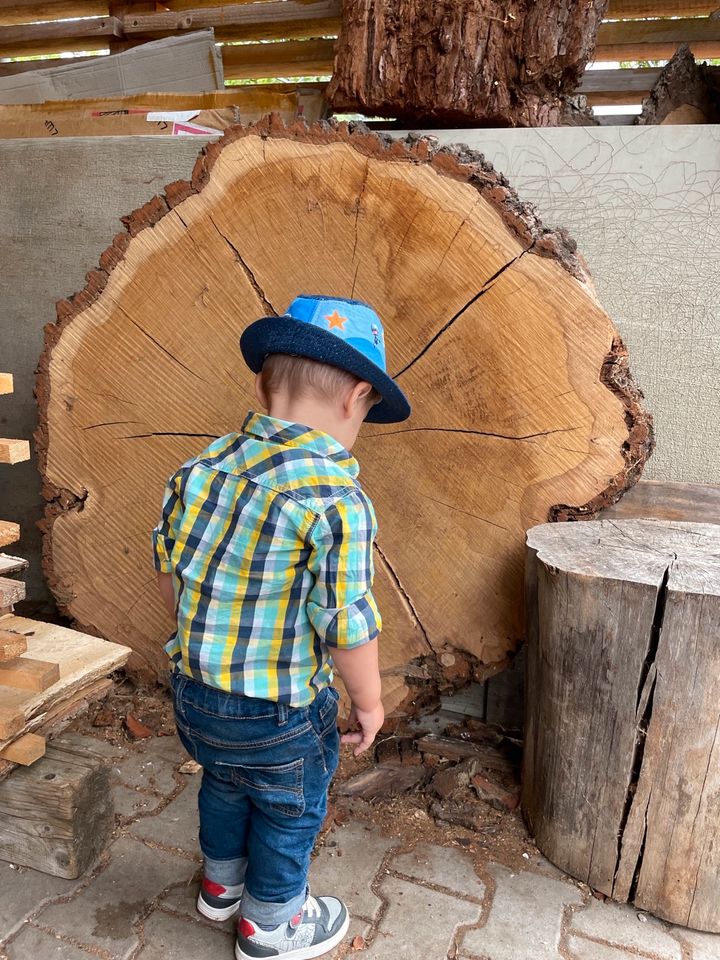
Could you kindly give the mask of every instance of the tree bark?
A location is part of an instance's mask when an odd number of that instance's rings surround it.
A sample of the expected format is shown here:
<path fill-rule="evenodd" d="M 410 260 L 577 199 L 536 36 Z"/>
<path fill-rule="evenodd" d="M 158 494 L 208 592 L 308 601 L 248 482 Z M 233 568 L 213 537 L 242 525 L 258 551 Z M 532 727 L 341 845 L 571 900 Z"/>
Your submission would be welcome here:
<path fill-rule="evenodd" d="M 528 628 L 523 810 L 540 850 L 561 869 L 611 898 L 628 902 L 674 923 L 720 933 L 720 827 L 716 804 L 720 791 L 720 701 L 720 529 L 717 525 L 645 520 L 601 520 L 596 523 L 542 525 L 529 531 L 527 577 Z"/>
<path fill-rule="evenodd" d="M 334 109 L 390 117 L 416 124 L 512 126 L 558 126 L 563 110 L 563 94 L 572 95 L 594 50 L 597 29 L 607 8 L 607 0 L 589 0 L 581 5 L 571 0 L 465 0 L 344 0 L 342 25 L 328 98 Z"/>
<path fill-rule="evenodd" d="M 716 123 L 720 122 L 720 68 L 697 63 L 691 49 L 686 45 L 682 45 L 662 71 L 653 89 L 643 103 L 642 112 L 635 121 L 638 125 Z"/>
<path fill-rule="evenodd" d="M 379 512 L 376 590 L 385 621 L 381 655 L 387 706 L 411 709 L 443 687 L 483 675 L 483 664 L 501 662 L 522 638 L 522 579 L 525 529 L 549 516 L 588 517 L 619 497 L 638 477 L 652 446 L 650 424 L 628 372 L 626 354 L 566 234 L 547 230 L 483 158 L 462 149 L 430 153 L 427 141 L 397 142 L 356 131 L 283 126 L 273 120 L 250 128 L 236 127 L 201 153 L 190 182 L 178 182 L 131 215 L 79 295 L 58 304 L 58 324 L 49 327 L 38 379 L 41 425 L 37 439 L 48 500 L 44 565 L 58 602 L 76 620 L 134 648 L 133 668 L 164 674 L 162 641 L 170 629 L 155 588 L 148 543 L 167 476 L 216 437 L 238 429 L 253 400 L 251 375 L 238 355 L 237 336 L 255 317 L 282 313 L 298 291 L 358 297 L 374 305 L 386 323 L 390 371 L 411 396 L 415 412 L 409 424 L 364 427 L 356 447 L 363 481 Z"/>

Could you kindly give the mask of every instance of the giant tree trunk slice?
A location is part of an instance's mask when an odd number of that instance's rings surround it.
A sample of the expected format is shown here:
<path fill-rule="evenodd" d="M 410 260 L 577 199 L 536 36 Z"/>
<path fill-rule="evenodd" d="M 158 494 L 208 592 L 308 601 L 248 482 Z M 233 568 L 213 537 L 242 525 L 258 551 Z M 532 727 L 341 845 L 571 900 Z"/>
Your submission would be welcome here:
<path fill-rule="evenodd" d="M 233 128 L 220 142 L 204 148 L 189 182 L 178 182 L 130 216 L 81 293 L 58 304 L 58 323 L 49 327 L 38 379 L 41 422 L 38 438 L 48 501 L 45 568 L 59 604 L 81 624 L 134 649 L 131 668 L 162 675 L 169 623 L 156 594 L 149 542 L 167 476 L 217 436 L 238 429 L 252 400 L 251 375 L 240 358 L 236 340 L 243 328 L 260 315 L 283 312 L 298 291 L 359 297 L 373 304 L 386 322 L 389 365 L 415 404 L 412 420 L 396 426 L 367 425 L 356 447 L 363 483 L 376 504 L 380 524 L 376 590 L 385 621 L 381 652 L 388 706 L 411 709 L 423 677 L 437 684 L 464 679 L 513 652 L 522 635 L 523 540 L 526 528 L 549 518 L 590 517 L 635 481 L 651 448 L 650 419 L 641 409 L 621 342 L 595 297 L 584 268 L 566 235 L 548 231 L 479 155 L 450 150 L 431 155 L 425 141 L 408 145 L 342 129 L 286 127 L 272 120 L 247 128 Z"/>

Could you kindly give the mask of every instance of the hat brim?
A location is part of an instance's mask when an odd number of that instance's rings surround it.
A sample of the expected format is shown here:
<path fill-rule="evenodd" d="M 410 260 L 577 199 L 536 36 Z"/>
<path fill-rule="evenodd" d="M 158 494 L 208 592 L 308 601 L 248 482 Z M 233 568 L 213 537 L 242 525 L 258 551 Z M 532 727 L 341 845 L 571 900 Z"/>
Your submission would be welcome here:
<path fill-rule="evenodd" d="M 243 331 L 240 340 L 240 348 L 244 359 L 250 369 L 256 373 L 260 371 L 266 357 L 271 354 L 285 354 L 305 357 L 340 368 L 371 384 L 383 399 L 372 407 L 365 418 L 366 422 L 383 423 L 402 422 L 410 416 L 411 410 L 409 403 L 403 392 L 385 372 L 359 351 L 335 335 L 311 324 L 302 322 L 289 317 L 264 317 L 254 322 Z"/>

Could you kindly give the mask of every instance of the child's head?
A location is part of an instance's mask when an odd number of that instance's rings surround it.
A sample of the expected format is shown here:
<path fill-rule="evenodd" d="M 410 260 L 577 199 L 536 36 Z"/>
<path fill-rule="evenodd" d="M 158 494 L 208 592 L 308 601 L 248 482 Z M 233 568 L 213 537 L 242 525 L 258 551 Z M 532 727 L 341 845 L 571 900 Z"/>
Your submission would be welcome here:
<path fill-rule="evenodd" d="M 256 394 L 261 404 L 274 415 L 281 419 L 312 424 L 320 422 L 326 424 L 326 429 L 335 435 L 342 433 L 338 438 L 349 449 L 354 442 L 361 426 L 371 408 L 382 399 L 379 392 L 369 383 L 342 369 L 304 357 L 277 353 L 267 357 L 260 372 L 256 376 Z"/>
<path fill-rule="evenodd" d="M 378 314 L 365 302 L 328 296 L 303 294 L 295 298 L 283 316 L 262 317 L 245 329 L 239 341 L 244 360 L 256 375 L 256 392 L 260 403 L 276 417 L 324 430 L 339 439 L 348 450 L 355 440 L 363 420 L 379 423 L 400 423 L 410 415 L 410 405 L 402 390 L 387 372 L 383 326 Z"/>

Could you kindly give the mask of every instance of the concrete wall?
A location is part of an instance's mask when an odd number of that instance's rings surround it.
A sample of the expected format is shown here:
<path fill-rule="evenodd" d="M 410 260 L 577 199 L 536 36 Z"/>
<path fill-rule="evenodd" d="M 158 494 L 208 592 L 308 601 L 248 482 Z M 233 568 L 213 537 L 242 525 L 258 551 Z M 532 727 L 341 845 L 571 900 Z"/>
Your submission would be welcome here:
<path fill-rule="evenodd" d="M 564 225 L 574 235 L 593 272 L 600 298 L 629 344 L 636 376 L 657 419 L 658 449 L 645 475 L 655 478 L 720 483 L 720 392 L 720 127 L 676 126 L 433 132 L 445 142 L 463 141 L 482 151 L 508 177 L 523 198 L 535 202 L 546 225 Z M 42 325 L 54 319 L 54 301 L 77 290 L 116 230 L 119 217 L 150 198 L 169 181 L 189 176 L 201 139 L 140 137 L 10 141 L 0 142 L 0 232 L 0 370 L 16 374 L 16 393 L 0 399 L 0 434 L 29 437 L 36 426 L 32 375 L 42 347 Z M 33 463 L 0 468 L 0 517 L 21 522 L 23 539 L 11 549 L 31 560 L 26 610 L 48 613 L 52 608 L 40 574 L 37 522 L 41 515 L 40 483 Z"/>

